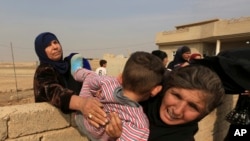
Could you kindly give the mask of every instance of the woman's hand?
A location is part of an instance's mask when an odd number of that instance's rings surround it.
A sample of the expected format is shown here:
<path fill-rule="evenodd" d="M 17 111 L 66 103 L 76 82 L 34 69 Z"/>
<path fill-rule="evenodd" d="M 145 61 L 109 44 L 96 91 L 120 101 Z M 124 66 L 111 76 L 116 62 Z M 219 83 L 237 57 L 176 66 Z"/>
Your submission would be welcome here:
<path fill-rule="evenodd" d="M 184 62 L 182 65 L 181 63 L 181 67 L 184 67 L 190 65 L 188 62 Z"/>
<path fill-rule="evenodd" d="M 105 126 L 108 122 L 107 115 L 102 108 L 103 108 L 103 105 L 96 99 L 92 97 L 82 97 L 74 95 L 74 96 L 71 97 L 70 104 L 70 109 L 77 110 L 81 111 L 81 112 L 92 125 L 98 128 L 100 125 Z"/>
<path fill-rule="evenodd" d="M 110 120 L 108 124 L 106 125 L 105 130 L 107 134 L 108 135 L 113 138 L 116 139 L 120 137 L 122 133 L 122 123 L 117 113 L 113 112 L 109 114 L 110 116 Z"/>

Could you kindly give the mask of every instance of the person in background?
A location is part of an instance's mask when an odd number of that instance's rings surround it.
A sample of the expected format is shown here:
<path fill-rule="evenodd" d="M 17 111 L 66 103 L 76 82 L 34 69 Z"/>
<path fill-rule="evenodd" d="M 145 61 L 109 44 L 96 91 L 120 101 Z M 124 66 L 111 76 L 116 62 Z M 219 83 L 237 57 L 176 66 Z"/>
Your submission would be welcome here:
<path fill-rule="evenodd" d="M 178 48 L 174 57 L 173 61 L 170 62 L 167 67 L 168 69 L 173 70 L 177 68 L 182 67 L 189 65 L 189 60 L 191 53 L 191 51 L 189 47 L 187 46 L 183 46 L 179 48 Z"/>
<path fill-rule="evenodd" d="M 100 67 L 97 68 L 95 72 L 100 76 L 107 75 L 107 70 L 106 69 L 107 65 L 107 61 L 102 59 L 99 61 L 99 63 Z"/>
<path fill-rule="evenodd" d="M 152 54 L 146 52 L 142 52 L 138 51 L 133 53 L 129 58 L 126 63 L 122 74 L 120 80 L 116 77 L 104 76 L 100 76 L 93 72 L 86 69 L 82 68 L 82 57 L 78 54 L 73 56 L 71 60 L 71 70 L 72 74 L 77 81 L 83 82 L 82 89 L 79 96 L 86 97 L 95 97 L 100 100 L 103 105 L 104 109 L 106 113 L 110 113 L 114 112 L 118 114 L 122 122 L 122 130 L 121 134 L 119 138 L 110 138 L 105 132 L 105 127 L 97 128 L 90 125 L 87 119 L 83 117 L 81 113 L 76 113 L 76 123 L 82 133 L 86 135 L 89 139 L 94 140 L 101 140 L 105 141 L 112 140 L 131 141 L 134 140 L 147 141 L 149 133 L 149 127 L 148 120 L 141 107 L 139 102 L 147 100 L 149 98 L 154 96 L 160 92 L 162 88 L 161 84 L 163 75 L 165 70 L 160 59 Z M 88 118 L 95 118 L 90 112 Z M 122 79 L 122 83 L 118 82 Z M 100 89 L 101 93 L 97 93 Z"/>
<path fill-rule="evenodd" d="M 190 57 L 189 61 L 190 65 L 192 63 L 194 59 L 202 59 L 202 55 L 199 53 L 193 53 Z"/>
<path fill-rule="evenodd" d="M 35 51 L 40 61 L 40 65 L 36 69 L 34 76 L 34 80 L 33 84 L 34 92 L 35 102 L 47 102 L 60 109 L 64 114 L 71 113 L 76 111 L 81 111 L 83 115 L 87 117 L 89 113 L 94 113 L 97 118 L 93 119 L 88 119 L 92 124 L 97 127 L 104 125 L 108 122 L 107 115 L 102 109 L 103 105 L 97 100 L 93 98 L 81 98 L 78 94 L 74 89 L 69 87 L 69 84 L 75 85 L 76 81 L 70 81 L 70 77 L 72 78 L 70 71 L 70 65 L 67 59 L 63 61 L 63 52 L 62 47 L 57 37 L 52 33 L 48 32 L 44 32 L 40 34 L 35 38 Z"/>
<path fill-rule="evenodd" d="M 168 62 L 168 56 L 166 52 L 159 50 L 153 50 L 151 53 L 156 56 L 160 58 L 162 61 L 165 68 Z"/>
<path fill-rule="evenodd" d="M 190 60 L 195 59 L 202 59 L 202 57 L 200 53 L 194 53 L 190 56 Z"/>

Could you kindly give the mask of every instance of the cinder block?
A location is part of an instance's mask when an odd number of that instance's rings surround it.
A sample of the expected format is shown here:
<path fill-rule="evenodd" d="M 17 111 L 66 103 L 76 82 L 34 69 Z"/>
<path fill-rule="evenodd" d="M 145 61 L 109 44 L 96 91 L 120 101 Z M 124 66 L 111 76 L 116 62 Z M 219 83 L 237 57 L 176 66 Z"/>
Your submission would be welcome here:
<path fill-rule="evenodd" d="M 42 134 L 32 134 L 34 135 L 30 135 L 26 136 L 13 139 L 8 139 L 4 141 L 41 141 L 42 137 Z"/>
<path fill-rule="evenodd" d="M 27 135 L 38 133 L 51 130 L 65 128 L 70 126 L 70 115 L 66 115 L 60 112 L 60 110 L 51 105 L 47 103 L 31 103 L 33 104 L 18 105 L 8 107 L 14 109 L 14 113 L 13 111 L 9 116 L 10 118 L 8 124 L 9 133 L 8 134 L 9 138 L 14 138 L 21 137 Z"/>
<path fill-rule="evenodd" d="M 86 137 L 80 134 L 76 128 L 70 127 L 65 129 L 54 131 L 46 132 L 43 136 L 42 140 L 45 141 L 89 141 Z"/>
<path fill-rule="evenodd" d="M 14 109 L 8 108 L 8 106 L 4 107 L 0 107 L 0 141 L 1 141 L 5 140 L 8 136 L 8 128 L 7 121 L 8 123 L 10 113 L 13 113 L 14 111 Z"/>
<path fill-rule="evenodd" d="M 40 140 L 45 141 L 89 141 L 86 137 L 81 135 L 78 131 L 78 130 L 72 127 L 69 127 L 64 129 L 58 130 L 54 130 L 37 134 L 30 135 L 14 139 L 8 139 L 4 141 L 42 141 Z"/>
<path fill-rule="evenodd" d="M 2 119 L 0 119 L 0 141 L 2 141 L 6 139 L 7 137 L 7 121 L 5 121 Z"/>

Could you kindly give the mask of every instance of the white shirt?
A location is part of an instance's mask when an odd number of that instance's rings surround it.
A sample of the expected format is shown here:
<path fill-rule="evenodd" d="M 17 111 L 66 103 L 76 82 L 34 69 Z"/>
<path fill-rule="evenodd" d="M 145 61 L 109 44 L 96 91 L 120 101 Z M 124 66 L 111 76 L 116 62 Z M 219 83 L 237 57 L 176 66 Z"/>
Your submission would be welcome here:
<path fill-rule="evenodd" d="M 107 74 L 106 68 L 102 67 L 98 67 L 100 68 L 97 68 L 95 72 L 100 76 L 104 75 L 108 75 Z"/>

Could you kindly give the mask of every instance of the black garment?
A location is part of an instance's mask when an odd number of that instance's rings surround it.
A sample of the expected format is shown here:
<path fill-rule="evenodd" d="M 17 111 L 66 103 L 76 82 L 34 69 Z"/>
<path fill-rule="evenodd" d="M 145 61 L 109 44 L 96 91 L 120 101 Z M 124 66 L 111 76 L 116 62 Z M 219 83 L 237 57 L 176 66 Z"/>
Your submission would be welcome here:
<path fill-rule="evenodd" d="M 42 63 L 44 64 L 40 64 L 36 70 L 34 77 L 34 81 L 33 85 L 34 91 L 35 102 L 48 102 L 58 108 L 64 113 L 70 113 L 74 111 L 74 110 L 69 109 L 69 105 L 70 101 L 72 95 L 78 95 L 81 89 L 83 83 L 75 81 L 70 72 L 69 68 L 65 74 L 60 74 L 52 65 Z M 65 61 L 68 63 L 70 62 Z"/>
<path fill-rule="evenodd" d="M 171 69 L 170 70 L 174 69 L 174 62 L 172 61 L 170 61 L 167 67 L 167 69 Z"/>
<path fill-rule="evenodd" d="M 245 95 L 239 95 L 239 97 L 236 106 L 233 111 L 230 112 L 226 117 L 227 121 L 228 121 L 231 123 L 227 134 L 224 141 L 249 141 L 250 139 L 250 126 L 249 122 L 250 114 L 250 97 L 249 97 Z M 247 131 L 246 132 L 246 133 L 243 132 Z M 229 117 L 227 116 L 229 115 Z M 245 125 L 242 125 L 243 124 Z"/>
<path fill-rule="evenodd" d="M 70 60 L 73 55 L 73 54 L 77 54 L 75 53 L 74 53 L 72 54 L 71 54 L 63 59 L 65 60 L 63 61 L 67 62 L 69 67 L 68 66 L 68 70 L 65 74 L 64 77 L 66 81 L 66 88 L 67 88 L 74 91 L 78 96 L 81 90 L 82 84 L 82 82 L 79 82 L 74 79 L 71 73 L 71 69 Z"/>
<path fill-rule="evenodd" d="M 216 56 L 205 57 L 204 59 L 195 60 L 192 64 L 197 64 L 201 65 L 206 66 L 213 70 L 218 74 L 222 81 L 225 89 L 226 94 L 236 94 L 244 92 L 246 90 L 250 90 L 250 48 L 235 48 L 237 49 L 233 49 L 221 52 Z"/>
<path fill-rule="evenodd" d="M 148 100 L 141 103 L 140 103 L 143 107 L 144 111 L 146 114 L 149 120 L 150 126 L 150 132 L 148 141 L 194 141 L 194 136 L 195 134 L 198 130 L 198 123 L 196 122 L 194 122 L 182 125 L 173 125 L 173 126 L 165 124 L 161 119 L 159 115 L 159 111 L 161 103 L 162 97 L 163 99 L 162 94 L 158 94 L 158 95 Z"/>
<path fill-rule="evenodd" d="M 206 66 L 213 70 L 218 74 L 222 81 L 226 94 L 238 94 L 242 93 L 246 90 L 250 90 L 250 48 L 236 48 L 234 49 L 228 50 L 220 52 L 217 56 L 207 57 L 203 58 L 205 59 L 196 60 L 191 64 L 194 65 L 201 65 Z M 226 137 L 224 141 L 249 141 L 250 139 L 250 125 L 239 125 L 231 124 Z M 247 131 L 247 133 L 241 136 L 240 137 L 238 133 L 242 131 L 242 129 Z M 236 105 L 242 105 L 241 100 L 239 100 L 238 101 Z M 241 95 L 239 95 L 239 99 L 240 99 Z"/>
<path fill-rule="evenodd" d="M 64 76 L 65 74 L 63 75 L 58 72 L 52 65 L 48 64 L 40 64 L 36 70 L 34 77 L 34 84 L 33 82 L 34 92 L 35 102 L 48 102 L 58 108 L 64 113 L 69 113 L 73 111 L 69 109 L 69 105 L 70 101 L 72 95 L 76 95 L 76 93 L 70 89 L 66 88 L 67 82 Z"/>

